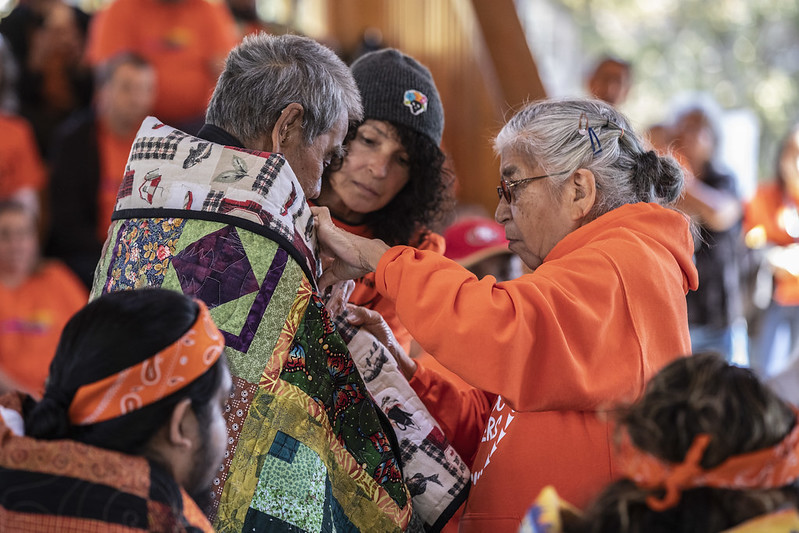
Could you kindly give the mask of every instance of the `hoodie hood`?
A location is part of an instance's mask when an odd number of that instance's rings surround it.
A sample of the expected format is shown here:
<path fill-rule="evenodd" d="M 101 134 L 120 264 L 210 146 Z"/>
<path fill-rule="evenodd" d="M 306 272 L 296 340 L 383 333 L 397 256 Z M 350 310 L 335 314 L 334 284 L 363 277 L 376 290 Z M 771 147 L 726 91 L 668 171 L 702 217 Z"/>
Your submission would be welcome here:
<path fill-rule="evenodd" d="M 318 257 L 315 230 L 311 213 L 299 181 L 282 154 L 254 151 L 222 145 L 198 138 L 164 124 L 154 117 L 148 117 L 141 125 L 131 150 L 122 184 L 117 197 L 113 219 L 152 217 L 197 218 L 225 222 L 272 236 L 276 234 L 305 261 L 299 261 L 314 280 L 321 272 Z"/>
<path fill-rule="evenodd" d="M 624 241 L 629 242 L 628 253 L 637 256 L 631 263 L 637 265 L 639 271 L 648 267 L 650 262 L 674 261 L 683 273 L 683 288 L 685 292 L 698 289 L 698 275 L 693 260 L 694 242 L 690 227 L 690 218 L 681 212 L 651 203 L 636 203 L 624 205 L 609 212 L 570 233 L 553 248 L 545 259 L 544 263 L 558 259 L 580 248 L 587 246 L 603 249 L 603 243 L 615 240 L 614 247 L 618 247 L 618 238 L 622 235 Z M 647 250 L 651 253 L 642 254 L 641 249 Z"/>

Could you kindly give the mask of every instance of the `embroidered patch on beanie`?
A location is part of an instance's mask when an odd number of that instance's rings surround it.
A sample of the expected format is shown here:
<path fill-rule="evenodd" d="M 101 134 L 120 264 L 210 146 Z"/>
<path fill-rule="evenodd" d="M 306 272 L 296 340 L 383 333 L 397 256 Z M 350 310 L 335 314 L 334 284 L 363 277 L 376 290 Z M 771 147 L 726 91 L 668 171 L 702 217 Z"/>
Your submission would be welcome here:
<path fill-rule="evenodd" d="M 428 99 L 424 94 L 417 90 L 413 89 L 405 90 L 404 97 L 404 105 L 408 107 L 413 115 L 418 115 L 426 111 Z"/>

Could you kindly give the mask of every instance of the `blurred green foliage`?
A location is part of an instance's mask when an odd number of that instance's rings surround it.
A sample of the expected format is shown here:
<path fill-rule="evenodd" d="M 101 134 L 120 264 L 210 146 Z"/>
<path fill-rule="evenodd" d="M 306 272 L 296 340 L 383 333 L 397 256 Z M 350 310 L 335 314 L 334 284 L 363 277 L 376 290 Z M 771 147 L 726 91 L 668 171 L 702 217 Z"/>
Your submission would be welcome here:
<path fill-rule="evenodd" d="M 760 177 L 767 178 L 772 171 L 776 145 L 791 125 L 799 119 L 799 87 L 796 82 L 799 71 L 799 1 L 788 0 L 559 0 L 571 13 L 583 36 L 583 47 L 589 52 L 606 50 L 633 62 L 635 87 L 626 108 L 640 123 L 649 124 L 668 119 L 664 114 L 673 95 L 686 91 L 705 91 L 714 97 L 723 108 L 749 108 L 758 116 L 761 124 Z"/>

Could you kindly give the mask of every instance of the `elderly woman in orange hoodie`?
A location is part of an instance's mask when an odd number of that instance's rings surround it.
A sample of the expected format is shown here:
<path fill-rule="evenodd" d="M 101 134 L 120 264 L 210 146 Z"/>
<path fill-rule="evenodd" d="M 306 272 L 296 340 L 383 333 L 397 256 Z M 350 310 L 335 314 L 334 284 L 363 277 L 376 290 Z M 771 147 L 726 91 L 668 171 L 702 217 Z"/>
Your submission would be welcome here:
<path fill-rule="evenodd" d="M 322 284 L 375 271 L 377 291 L 395 302 L 399 318 L 426 351 L 476 389 L 460 393 L 440 376 L 408 359 L 401 363 L 402 370 L 463 455 L 472 458 L 472 486 L 460 524 L 461 531 L 516 532 L 525 510 L 544 485 L 552 484 L 565 499 L 581 505 L 619 474 L 611 452 L 611 434 L 601 412 L 642 395 L 646 381 L 672 359 L 691 352 L 684 294 L 697 286 L 697 274 L 692 262 L 693 242 L 688 218 L 670 207 L 682 193 L 683 175 L 677 162 L 646 150 L 624 117 L 607 104 L 593 100 L 540 101 L 526 106 L 507 123 L 494 142 L 501 161 L 496 220 L 504 225 L 510 247 L 533 272 L 499 284 L 490 275 L 480 280 L 460 265 L 438 254 L 356 236 L 334 227 L 325 208 L 314 208 L 321 244 L 335 259 L 320 279 Z"/>

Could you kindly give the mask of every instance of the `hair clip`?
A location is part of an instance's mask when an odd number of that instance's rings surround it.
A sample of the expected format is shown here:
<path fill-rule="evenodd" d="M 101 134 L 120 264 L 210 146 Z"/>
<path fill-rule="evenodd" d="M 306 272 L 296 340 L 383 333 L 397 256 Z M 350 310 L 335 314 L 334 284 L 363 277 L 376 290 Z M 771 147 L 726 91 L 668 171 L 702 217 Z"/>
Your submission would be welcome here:
<path fill-rule="evenodd" d="M 585 136 L 587 133 L 586 129 L 588 126 L 588 121 L 587 117 L 585 113 L 581 113 L 581 114 L 578 121 L 578 130 L 577 130 L 579 134 Z"/>
<path fill-rule="evenodd" d="M 603 151 L 598 135 L 592 127 L 588 127 L 588 136 L 591 143 L 591 147 L 594 157 Z"/>
<path fill-rule="evenodd" d="M 602 147 L 597 132 L 594 128 L 589 126 L 588 119 L 585 113 L 581 113 L 578 122 L 578 133 L 583 136 L 587 135 L 591 144 L 592 153 L 595 156 L 602 152 Z M 601 131 L 601 126 L 599 128 Z"/>

